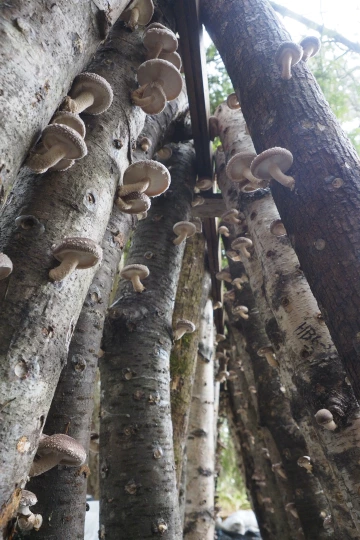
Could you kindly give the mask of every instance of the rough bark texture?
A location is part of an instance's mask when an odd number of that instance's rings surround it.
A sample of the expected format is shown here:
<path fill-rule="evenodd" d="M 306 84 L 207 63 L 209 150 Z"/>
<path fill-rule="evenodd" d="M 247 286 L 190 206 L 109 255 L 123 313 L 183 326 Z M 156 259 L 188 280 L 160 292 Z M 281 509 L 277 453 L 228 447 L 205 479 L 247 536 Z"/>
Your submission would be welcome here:
<path fill-rule="evenodd" d="M 173 146 L 173 155 L 167 166 L 172 166 L 172 184 L 164 196 L 154 200 L 147 218 L 139 223 L 128 255 L 127 264 L 146 264 L 151 272 L 144 282 L 146 289 L 142 294 L 134 292 L 131 283 L 121 280 L 117 296 L 118 300 L 111 306 L 105 327 L 104 340 L 104 355 L 100 363 L 101 379 L 106 392 L 102 392 L 100 447 L 101 488 L 101 533 L 106 540 L 115 539 L 122 535 L 135 540 L 142 540 L 159 536 L 163 528 L 163 538 L 174 540 L 181 538 L 174 464 L 170 403 L 170 353 L 172 341 L 172 317 L 178 280 L 185 245 L 174 246 L 173 224 L 189 218 L 191 196 L 195 180 L 194 153 L 191 145 Z"/>
<path fill-rule="evenodd" d="M 242 110 L 257 152 L 276 146 L 290 150 L 294 157 L 294 163 L 289 172 L 296 180 L 295 191 L 290 191 L 272 180 L 271 190 L 292 244 L 299 258 L 302 269 L 318 302 L 335 344 L 343 360 L 358 401 L 360 397 L 360 279 L 360 260 L 358 253 L 360 192 L 359 187 L 360 161 L 330 109 L 307 64 L 302 61 L 292 68 L 292 79 L 283 80 L 274 59 L 278 46 L 289 37 L 267 2 L 261 0 L 241 1 L 208 0 L 202 3 L 202 12 L 205 24 L 222 57 L 242 106 Z"/>
<path fill-rule="evenodd" d="M 110 29 L 127 4 L 129 0 L 115 0 L 91 2 L 87 0 L 61 0 L 50 4 L 46 1 L 36 2 L 18 0 L 14 2 L 3 2 L 0 8 L 0 46 L 1 68 L 0 97 L 0 145 L 2 152 L 0 163 L 0 204 L 4 200 L 15 179 L 21 164 L 30 148 L 34 144 L 68 90 L 75 76 L 82 71 L 91 59 L 97 48 L 106 37 Z"/>
<path fill-rule="evenodd" d="M 284 507 L 280 478 L 278 484 L 271 467 L 271 463 L 264 449 L 268 447 L 263 432 L 258 420 L 256 395 L 248 389 L 254 386 L 248 382 L 244 369 L 239 363 L 247 354 L 244 340 L 239 339 L 233 340 L 231 327 L 228 328 L 231 338 L 231 344 L 236 347 L 232 350 L 229 365 L 230 369 L 237 375 L 228 382 L 229 401 L 233 423 L 236 427 L 236 438 L 240 439 L 240 443 L 245 473 L 246 484 L 257 519 L 263 540 L 293 540 L 295 529 L 291 528 Z"/>
<path fill-rule="evenodd" d="M 214 329 L 212 301 L 208 299 L 201 318 L 199 348 L 197 359 L 195 377 L 191 402 L 187 447 L 186 498 L 184 529 L 184 540 L 214 540 L 214 491 L 215 487 L 214 480 L 215 461 L 214 428 Z"/>
<path fill-rule="evenodd" d="M 86 119 L 88 155 L 67 172 L 36 175 L 24 173 L 16 184 L 12 199 L 6 207 L 0 222 L 1 250 L 8 254 L 14 265 L 14 270 L 8 279 L 0 282 L 0 295 L 2 302 L 0 317 L 0 398 L 1 420 L 0 441 L 1 469 L 0 509 L 8 499 L 15 488 L 25 479 L 34 455 L 62 367 L 65 363 L 70 342 L 85 297 L 96 268 L 76 272 L 61 283 L 51 283 L 48 276 L 49 269 L 58 265 L 51 253 L 52 244 L 60 242 L 64 237 L 83 236 L 101 243 L 110 216 L 116 185 L 128 163 L 132 141 L 136 139 L 144 124 L 145 113 L 131 105 L 129 93 L 136 85 L 134 72 L 143 59 L 143 50 L 139 47 L 141 39 L 138 34 L 130 34 L 117 25 L 112 32 L 110 40 L 100 51 L 89 69 L 98 73 L 109 81 L 114 91 L 113 106 L 103 115 Z M 28 216 L 17 226 L 14 220 L 20 216 Z"/>
<path fill-rule="evenodd" d="M 177 292 L 173 317 L 173 328 L 179 319 L 191 320 L 196 326 L 195 332 L 191 334 L 185 334 L 181 339 L 176 341 L 171 352 L 170 363 L 171 386 L 170 388 L 175 460 L 177 484 L 180 493 L 184 451 L 186 442 L 193 384 L 194 380 L 199 339 L 199 330 L 200 316 L 207 300 L 203 292 L 205 265 L 205 239 L 203 235 L 197 234 L 187 240 Z"/>
<path fill-rule="evenodd" d="M 223 159 L 220 153 L 217 158 L 219 183 L 228 205 L 237 207 L 243 211 L 247 228 L 254 243 L 255 254 L 244 262 L 253 290 L 259 290 L 259 284 L 255 282 L 256 258 L 262 267 L 264 276 L 262 288 L 275 317 L 280 334 L 277 344 L 284 344 L 287 351 L 286 362 L 280 366 L 284 380 L 293 382 L 306 406 L 299 409 L 308 409 L 312 417 L 318 409 L 327 408 L 333 412 L 337 422 L 343 429 L 331 434 L 316 426 L 319 433 L 318 439 L 325 453 L 334 465 L 330 468 L 322 466 L 331 474 L 323 475 L 323 484 L 331 504 L 331 492 L 335 480 L 345 500 L 357 509 L 359 502 L 359 477 L 357 469 L 358 453 L 357 429 L 359 408 L 351 388 L 346 382 L 342 365 L 323 320 L 318 318 L 319 309 L 303 274 L 299 269 L 299 262 L 286 236 L 276 236 L 270 232 L 270 226 L 279 216 L 271 195 L 263 191 L 251 196 L 241 196 L 236 184 L 228 180 L 219 160 Z M 235 152 L 253 150 L 250 137 L 245 133 L 245 124 L 240 111 L 232 111 L 222 104 L 217 111 L 220 134 L 227 159 Z M 354 534 L 358 524 L 355 512 L 352 520 L 346 505 L 342 503 L 342 510 L 334 508 L 340 521 L 338 525 L 349 530 L 347 534 Z M 310 451 L 314 449 L 309 436 L 307 440 Z M 293 404 L 294 411 L 299 408 L 300 400 L 297 405 Z M 258 292 L 258 301 L 263 300 Z"/>

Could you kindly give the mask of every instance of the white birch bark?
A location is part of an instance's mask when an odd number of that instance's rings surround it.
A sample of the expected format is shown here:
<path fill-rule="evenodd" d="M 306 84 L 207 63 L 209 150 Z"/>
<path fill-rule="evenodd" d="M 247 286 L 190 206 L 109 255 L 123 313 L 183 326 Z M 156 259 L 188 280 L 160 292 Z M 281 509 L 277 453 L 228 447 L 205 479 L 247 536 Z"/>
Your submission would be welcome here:
<path fill-rule="evenodd" d="M 199 351 L 196 368 L 190 414 L 187 448 L 187 470 L 184 539 L 189 540 L 214 540 L 214 478 L 215 456 L 214 433 L 214 366 L 213 359 L 214 341 L 213 314 L 212 301 L 208 300 L 201 319 Z"/>

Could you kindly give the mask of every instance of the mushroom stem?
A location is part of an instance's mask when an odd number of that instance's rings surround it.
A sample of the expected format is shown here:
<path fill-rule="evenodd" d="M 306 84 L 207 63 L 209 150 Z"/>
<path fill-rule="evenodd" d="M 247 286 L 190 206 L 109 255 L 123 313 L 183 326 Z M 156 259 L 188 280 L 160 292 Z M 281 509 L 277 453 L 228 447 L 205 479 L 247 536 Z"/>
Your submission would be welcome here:
<path fill-rule="evenodd" d="M 143 97 L 139 97 L 134 93 L 138 91 L 136 89 L 131 95 L 132 102 L 137 106 L 141 107 L 145 107 L 150 105 L 152 104 L 154 100 L 154 96 L 152 95 L 149 96 L 144 98 Z"/>
<path fill-rule="evenodd" d="M 147 190 L 150 184 L 150 178 L 146 177 L 144 179 L 136 183 L 132 184 L 127 184 L 123 185 L 118 188 L 118 195 L 119 197 L 123 197 L 129 194 L 134 192 L 143 193 Z"/>
<path fill-rule="evenodd" d="M 284 54 L 282 61 L 282 73 L 281 77 L 285 80 L 288 80 L 292 78 L 291 70 L 292 62 L 292 55 L 291 51 L 289 51 Z"/>
<path fill-rule="evenodd" d="M 151 49 L 148 54 L 148 59 L 154 59 L 158 58 L 162 51 L 163 47 L 163 43 L 161 41 L 157 41 Z"/>
<path fill-rule="evenodd" d="M 132 206 L 126 203 L 121 197 L 117 197 L 115 203 L 116 205 L 121 211 L 130 210 Z"/>
<path fill-rule="evenodd" d="M 74 253 L 68 252 L 65 257 L 59 266 L 55 268 L 50 270 L 49 275 L 50 279 L 57 282 L 61 281 L 75 271 L 79 262 L 78 255 Z"/>
<path fill-rule="evenodd" d="M 66 150 L 62 144 L 56 144 L 53 146 L 43 154 L 34 154 L 29 158 L 27 162 L 27 166 L 35 172 L 42 173 L 47 171 L 51 167 L 55 165 L 66 156 Z"/>
<path fill-rule="evenodd" d="M 277 164 L 273 164 L 269 167 L 269 171 L 272 177 L 285 187 L 290 188 L 288 189 L 293 190 L 295 186 L 295 180 L 293 177 L 285 175 L 280 169 Z"/>
<path fill-rule="evenodd" d="M 182 338 L 185 333 L 186 333 L 186 329 L 182 327 L 180 328 L 175 330 L 174 335 L 174 340 L 176 341 Z"/>
<path fill-rule="evenodd" d="M 62 458 L 58 456 L 60 455 L 52 452 L 43 456 L 37 461 L 33 461 L 30 469 L 29 476 L 32 477 L 40 475 L 58 465 Z"/>
<path fill-rule="evenodd" d="M 133 8 L 132 8 L 129 20 L 127 26 L 133 30 L 136 28 L 138 21 L 140 13 L 140 12 L 139 8 L 135 7 Z"/>
<path fill-rule="evenodd" d="M 179 245 L 184 241 L 186 240 L 187 236 L 187 235 L 186 231 L 182 231 L 174 241 L 173 239 L 173 244 L 175 245 Z"/>
<path fill-rule="evenodd" d="M 144 285 L 142 284 L 139 276 L 138 275 L 134 275 L 131 279 L 132 284 L 135 292 L 139 292 L 140 293 L 144 291 L 145 289 Z"/>
<path fill-rule="evenodd" d="M 247 249 L 245 245 L 241 245 L 239 249 L 242 256 L 247 257 L 245 258 L 250 258 L 251 256 L 251 255 Z"/>
<path fill-rule="evenodd" d="M 243 172 L 243 176 L 251 183 L 255 186 L 258 186 L 260 183 L 261 185 L 261 180 L 255 177 L 251 172 L 250 168 L 248 167 L 246 168 L 245 168 Z"/>
<path fill-rule="evenodd" d="M 70 98 L 66 105 L 70 107 L 70 112 L 76 113 L 79 114 L 89 107 L 94 103 L 94 98 L 95 100 L 93 93 L 86 91 L 85 91 L 81 93 L 74 99 Z"/>
<path fill-rule="evenodd" d="M 266 359 L 268 363 L 271 367 L 278 367 L 278 364 L 273 353 L 269 352 L 266 352 L 265 355 Z"/>

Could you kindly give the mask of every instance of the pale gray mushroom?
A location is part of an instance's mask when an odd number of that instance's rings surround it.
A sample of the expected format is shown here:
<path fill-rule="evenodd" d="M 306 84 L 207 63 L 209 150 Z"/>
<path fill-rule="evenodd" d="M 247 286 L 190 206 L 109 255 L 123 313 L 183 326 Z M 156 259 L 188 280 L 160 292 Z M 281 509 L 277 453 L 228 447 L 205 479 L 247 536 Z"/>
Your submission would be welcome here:
<path fill-rule="evenodd" d="M 249 313 L 248 307 L 241 305 L 238 306 L 234 307 L 232 311 L 233 311 L 233 314 L 238 315 L 245 320 L 249 319 L 248 311 Z"/>
<path fill-rule="evenodd" d="M 12 262 L 8 256 L 3 253 L 0 253 L 0 280 L 6 279 L 12 272 L 13 268 L 13 266 Z"/>
<path fill-rule="evenodd" d="M 126 26 L 133 31 L 137 28 L 138 25 L 143 26 L 149 23 L 153 15 L 154 11 L 154 6 L 152 0 L 132 0 L 127 7 L 121 14 L 120 19 L 124 21 Z"/>
<path fill-rule="evenodd" d="M 227 98 L 226 103 L 227 101 L 227 106 L 232 110 L 240 109 L 241 107 L 238 99 L 236 93 L 231 93 Z"/>
<path fill-rule="evenodd" d="M 134 163 L 127 168 L 124 174 L 123 181 L 123 186 L 119 187 L 118 194 L 120 197 L 134 191 L 142 192 L 149 197 L 155 197 L 165 192 L 169 187 L 171 179 L 168 169 L 161 163 L 151 160 L 145 160 Z M 148 187 L 144 188 L 142 187 L 149 181 Z"/>
<path fill-rule="evenodd" d="M 231 283 L 232 281 L 232 279 L 229 268 L 225 268 L 220 271 L 216 273 L 216 279 L 225 281 Z"/>
<path fill-rule="evenodd" d="M 151 201 L 149 197 L 143 193 L 135 191 L 129 193 L 123 197 L 118 196 L 115 203 L 118 207 L 123 213 L 134 214 L 141 214 L 148 211 L 151 206 Z"/>
<path fill-rule="evenodd" d="M 132 92 L 131 97 L 132 101 L 135 105 L 140 107 L 146 114 L 153 115 L 161 113 L 164 109 L 167 101 L 165 93 L 161 85 L 155 83 L 151 83 L 137 89 Z"/>
<path fill-rule="evenodd" d="M 185 333 L 192 333 L 194 332 L 196 328 L 194 324 L 190 321 L 185 319 L 181 319 L 176 322 L 176 326 L 174 334 L 174 340 L 176 341 L 180 339 Z"/>
<path fill-rule="evenodd" d="M 176 36 L 170 29 L 166 28 L 157 28 L 153 27 L 146 30 L 143 39 L 143 43 L 144 47 L 148 50 L 148 59 L 157 59 L 161 53 L 172 53 L 176 51 L 178 46 L 178 42 Z"/>
<path fill-rule="evenodd" d="M 163 52 L 163 51 L 159 54 L 158 59 L 163 59 L 171 63 L 180 71 L 182 67 L 182 61 L 180 55 L 176 52 Z"/>
<path fill-rule="evenodd" d="M 237 237 L 231 244 L 231 248 L 240 252 L 242 257 L 250 258 L 251 254 L 248 252 L 247 248 L 253 246 L 253 242 L 249 239 L 245 237 Z"/>
<path fill-rule="evenodd" d="M 336 423 L 334 422 L 332 413 L 329 410 L 325 409 L 320 409 L 315 415 L 316 422 L 323 427 L 328 430 L 334 431 L 337 427 Z"/>
<path fill-rule="evenodd" d="M 98 115 L 106 111 L 111 106 L 113 99 L 113 92 L 109 83 L 102 77 L 94 73 L 89 73 L 85 72 L 75 77 L 71 90 L 61 106 L 61 109 L 70 112 L 79 114 L 86 110 L 86 114 Z"/>
<path fill-rule="evenodd" d="M 221 301 L 216 301 L 213 305 L 213 310 L 221 309 L 223 306 Z"/>
<path fill-rule="evenodd" d="M 231 281 L 231 283 L 236 289 L 241 290 L 242 290 L 243 279 L 240 277 L 238 277 Z"/>
<path fill-rule="evenodd" d="M 192 202 L 191 205 L 193 207 L 200 206 L 204 204 L 205 200 L 204 198 L 200 196 L 196 196 Z"/>
<path fill-rule="evenodd" d="M 238 218 L 240 215 L 238 210 L 236 209 L 230 209 L 221 215 L 221 219 L 224 223 L 237 224 L 241 223 L 242 220 Z"/>
<path fill-rule="evenodd" d="M 87 148 L 83 139 L 78 132 L 71 128 L 62 124 L 51 124 L 46 127 L 42 134 L 42 142 L 47 152 L 40 154 L 34 153 L 27 160 L 26 165 L 35 172 L 40 173 L 46 172 L 49 168 L 53 167 L 63 159 L 70 160 L 83 158 L 87 153 Z"/>
<path fill-rule="evenodd" d="M 296 65 L 300 61 L 302 57 L 303 51 L 302 47 L 292 42 L 286 41 L 279 46 L 275 56 L 275 61 L 282 69 L 281 77 L 285 80 L 289 80 L 292 76 L 291 71 L 292 66 Z"/>
<path fill-rule="evenodd" d="M 149 270 L 147 266 L 139 264 L 132 264 L 126 266 L 121 270 L 120 275 L 123 278 L 131 281 L 135 292 L 142 293 L 145 289 L 144 285 L 142 284 L 141 280 L 149 276 Z"/>
<path fill-rule="evenodd" d="M 38 500 L 36 496 L 33 492 L 23 489 L 21 492 L 21 496 L 19 505 L 18 510 L 18 514 L 24 515 L 25 516 L 30 515 L 33 513 L 30 509 L 30 507 L 35 505 L 36 504 Z"/>
<path fill-rule="evenodd" d="M 180 74 L 173 64 L 165 60 L 159 59 L 153 59 L 145 62 L 139 66 L 137 73 L 138 82 L 141 88 L 151 84 L 155 87 L 160 87 L 163 91 L 168 101 L 176 99 L 179 95 L 182 89 L 183 82 Z"/>
<path fill-rule="evenodd" d="M 195 187 L 201 191 L 206 191 L 212 188 L 213 187 L 213 183 L 211 179 L 209 178 L 201 178 L 196 182 Z"/>
<path fill-rule="evenodd" d="M 76 114 L 66 111 L 57 111 L 51 121 L 51 124 L 60 124 L 65 125 L 73 129 L 83 138 L 85 138 L 86 132 L 86 128 L 85 124 L 78 114 Z"/>
<path fill-rule="evenodd" d="M 152 143 L 150 139 L 146 137 L 142 137 L 139 141 L 139 143 L 138 143 L 142 151 L 147 152 L 150 148 L 152 145 Z"/>
<path fill-rule="evenodd" d="M 312 473 L 313 466 L 312 465 L 310 456 L 301 456 L 297 461 L 298 466 L 304 468 L 308 473 Z"/>
<path fill-rule="evenodd" d="M 263 357 L 265 357 L 267 361 L 270 366 L 276 368 L 278 367 L 278 363 L 275 357 L 274 351 L 272 347 L 270 346 L 265 346 L 260 348 L 259 348 L 257 352 L 258 356 Z"/>
<path fill-rule="evenodd" d="M 269 181 L 273 178 L 285 187 L 293 190 L 295 186 L 295 180 L 293 177 L 283 174 L 292 166 L 293 160 L 292 154 L 289 150 L 279 147 L 274 147 L 263 152 L 252 161 L 250 169 L 253 174 L 262 180 Z"/>
<path fill-rule="evenodd" d="M 72 438 L 64 434 L 56 434 L 49 436 L 43 434 L 40 438 L 39 445 L 36 453 L 37 457 L 32 464 L 29 475 L 31 476 L 37 476 L 49 470 L 57 465 L 63 465 L 71 467 L 79 467 L 86 461 L 86 452 L 82 445 Z"/>
<path fill-rule="evenodd" d="M 18 516 L 17 521 L 17 526 L 18 526 L 20 530 L 26 531 L 33 530 L 38 531 L 43 523 L 43 519 L 41 514 L 35 514 L 31 513 L 31 514 L 27 516 L 21 515 Z"/>
<path fill-rule="evenodd" d="M 270 226 L 270 231 L 273 235 L 278 237 L 283 236 L 285 236 L 287 233 L 283 223 L 280 218 L 272 222 Z"/>
<path fill-rule="evenodd" d="M 319 39 L 317 37 L 313 36 L 308 36 L 303 39 L 300 43 L 300 45 L 303 49 L 303 51 L 302 60 L 307 63 L 308 59 L 312 57 L 318 53 L 321 47 L 321 43 Z"/>
<path fill-rule="evenodd" d="M 17 513 L 17 524 L 20 530 L 30 530 L 34 529 L 37 530 L 41 527 L 42 521 L 42 516 L 39 514 L 33 514 L 30 507 L 35 505 L 38 501 L 36 495 L 30 491 L 26 490 L 22 490 L 21 495 L 20 501 Z"/>
<path fill-rule="evenodd" d="M 177 237 L 173 242 L 174 245 L 179 245 L 189 237 L 193 236 L 196 232 L 196 227 L 194 223 L 189 222 L 185 221 L 182 221 L 177 223 L 173 226 L 173 230 Z"/>
<path fill-rule="evenodd" d="M 258 178 L 253 175 L 250 170 L 250 166 L 253 160 L 256 156 L 256 153 L 252 152 L 239 152 L 232 157 L 229 161 L 227 165 L 226 170 L 227 175 L 232 181 L 237 182 L 244 182 L 246 179 L 252 186 L 253 190 L 264 186 L 264 182 Z"/>
<path fill-rule="evenodd" d="M 219 234 L 224 235 L 222 236 L 228 237 L 230 236 L 230 232 L 227 226 L 221 225 L 218 230 Z"/>
<path fill-rule="evenodd" d="M 50 280 L 58 282 L 64 279 L 76 270 L 92 268 L 102 259 L 102 248 L 92 240 L 88 238 L 76 237 L 72 237 L 70 238 L 66 238 L 59 244 L 53 248 L 53 255 L 57 260 L 61 262 L 60 266 L 50 270 L 49 274 Z"/>
<path fill-rule="evenodd" d="M 241 258 L 237 251 L 233 250 L 230 250 L 226 251 L 226 256 L 233 261 L 238 262 L 236 261 L 241 261 Z"/>

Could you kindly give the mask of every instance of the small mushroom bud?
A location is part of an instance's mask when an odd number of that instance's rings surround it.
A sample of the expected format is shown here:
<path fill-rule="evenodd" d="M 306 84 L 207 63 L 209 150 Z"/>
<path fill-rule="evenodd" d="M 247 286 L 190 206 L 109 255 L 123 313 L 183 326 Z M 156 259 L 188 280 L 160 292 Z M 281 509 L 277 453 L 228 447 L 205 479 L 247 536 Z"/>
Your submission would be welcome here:
<path fill-rule="evenodd" d="M 146 137 L 144 137 L 139 141 L 139 145 L 142 151 L 147 152 L 150 148 L 152 144 L 150 139 Z"/>
<path fill-rule="evenodd" d="M 233 110 L 240 109 L 241 107 L 238 98 L 237 99 L 236 93 L 231 93 L 227 98 L 226 102 L 228 107 Z"/>
<path fill-rule="evenodd" d="M 245 306 L 240 305 L 233 308 L 233 314 L 239 315 L 242 318 L 246 320 L 249 318 L 248 312 L 249 312 L 248 308 Z"/>
<path fill-rule="evenodd" d="M 143 284 L 141 283 L 141 279 L 148 277 L 150 273 L 148 267 L 143 265 L 138 264 L 126 265 L 121 271 L 120 276 L 125 279 L 131 280 L 133 287 L 134 291 L 141 293 L 145 288 Z"/>
<path fill-rule="evenodd" d="M 218 343 L 226 340 L 226 336 L 223 334 L 217 333 L 215 339 L 216 342 Z M 223 356 L 222 352 L 221 355 Z"/>
<path fill-rule="evenodd" d="M 311 460 L 310 456 L 303 456 L 299 458 L 298 458 L 297 462 L 298 466 L 304 468 L 308 473 L 312 473 L 313 466 L 311 464 Z"/>
<path fill-rule="evenodd" d="M 231 283 L 232 279 L 229 269 L 230 268 L 224 268 L 224 269 L 217 273 L 216 274 L 216 279 L 225 281 Z"/>
<path fill-rule="evenodd" d="M 241 223 L 241 221 L 243 220 L 239 219 L 239 211 L 236 209 L 232 209 L 230 210 L 229 210 L 223 214 L 222 214 L 221 218 L 224 223 L 237 224 Z"/>
<path fill-rule="evenodd" d="M 240 251 L 242 257 L 249 258 L 251 257 L 251 255 L 247 249 L 248 247 L 252 247 L 253 246 L 253 242 L 249 239 L 245 237 L 237 237 L 231 244 L 232 249 L 239 251 Z"/>
<path fill-rule="evenodd" d="M 278 363 L 275 357 L 273 348 L 268 346 L 264 347 L 261 347 L 257 352 L 258 356 L 263 357 L 265 357 L 267 361 L 270 366 L 276 368 L 278 367 Z"/>
<path fill-rule="evenodd" d="M 221 225 L 218 230 L 219 234 L 224 235 L 222 236 L 228 237 L 230 236 L 230 232 L 227 226 Z"/>
<path fill-rule="evenodd" d="M 196 227 L 193 223 L 184 221 L 176 223 L 173 227 L 173 230 L 177 237 L 173 242 L 174 245 L 179 245 L 189 237 L 193 236 L 196 232 Z"/>
<path fill-rule="evenodd" d="M 270 226 L 270 231 L 273 235 L 278 237 L 283 236 L 285 236 L 287 233 L 283 223 L 281 220 L 282 219 L 278 219 L 274 221 L 273 221 Z"/>
<path fill-rule="evenodd" d="M 297 519 L 299 518 L 299 516 L 295 506 L 295 503 L 291 502 L 285 505 L 285 510 L 291 514 L 291 515 Z"/>
<path fill-rule="evenodd" d="M 325 409 L 321 409 L 315 414 L 315 418 L 318 424 L 325 428 L 325 429 L 333 431 L 337 428 L 337 426 L 333 419 L 333 415 L 332 414 L 329 410 Z"/>
<path fill-rule="evenodd" d="M 213 306 L 213 310 L 221 309 L 223 307 L 222 302 L 218 301 L 214 303 Z"/>
<path fill-rule="evenodd" d="M 185 319 L 181 319 L 176 322 L 176 326 L 174 334 L 174 340 L 176 341 L 180 339 L 186 333 L 192 333 L 194 332 L 196 328 L 194 324 L 190 321 Z"/>

